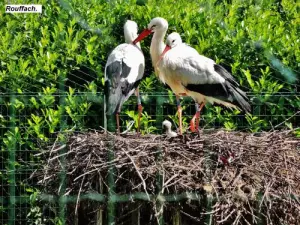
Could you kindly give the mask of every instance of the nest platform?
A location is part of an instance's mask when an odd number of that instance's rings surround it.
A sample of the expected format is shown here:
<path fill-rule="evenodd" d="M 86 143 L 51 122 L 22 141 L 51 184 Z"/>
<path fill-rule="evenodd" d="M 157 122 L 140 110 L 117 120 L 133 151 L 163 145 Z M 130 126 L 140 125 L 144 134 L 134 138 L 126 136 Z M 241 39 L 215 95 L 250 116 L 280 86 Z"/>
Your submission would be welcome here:
<path fill-rule="evenodd" d="M 113 192 L 120 196 L 130 195 L 129 199 L 120 203 L 122 209 L 117 209 L 117 214 L 120 221 L 116 224 L 125 224 L 124 214 L 130 210 L 129 204 L 138 202 L 145 207 L 143 211 L 151 211 L 154 219 L 162 210 L 158 209 L 157 202 L 161 203 L 161 207 L 172 214 L 173 209 L 181 215 L 182 224 L 202 224 L 203 218 L 210 215 L 214 224 L 300 224 L 300 140 L 289 131 L 278 131 L 255 134 L 239 132 L 231 132 L 220 130 L 212 131 L 201 131 L 200 135 L 189 134 L 170 139 L 163 135 L 144 135 L 129 134 L 118 136 L 98 131 L 90 131 L 83 133 L 75 133 L 69 136 L 65 144 L 56 143 L 43 153 L 45 160 L 44 169 L 35 173 L 45 193 L 58 196 L 61 191 L 60 175 L 63 168 L 66 173 L 66 179 L 65 196 L 76 196 L 70 207 L 70 222 L 73 213 L 77 214 L 107 209 L 107 195 L 111 189 L 108 179 L 109 173 L 113 173 L 114 181 Z M 83 207 L 79 198 L 91 193 L 104 196 L 102 201 L 82 200 L 87 202 Z"/>

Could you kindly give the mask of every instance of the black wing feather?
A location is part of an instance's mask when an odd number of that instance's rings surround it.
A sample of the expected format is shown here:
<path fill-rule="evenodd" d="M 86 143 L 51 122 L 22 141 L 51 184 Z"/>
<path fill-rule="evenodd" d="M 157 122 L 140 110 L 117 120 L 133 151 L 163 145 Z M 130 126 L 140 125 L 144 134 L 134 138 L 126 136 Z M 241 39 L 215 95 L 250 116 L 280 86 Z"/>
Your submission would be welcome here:
<path fill-rule="evenodd" d="M 131 68 L 127 66 L 125 62 L 123 60 L 121 61 L 116 61 L 108 65 L 106 69 L 106 73 L 107 79 L 105 83 L 105 87 L 106 103 L 106 114 L 109 115 L 117 113 L 117 111 L 121 106 L 128 94 L 139 85 L 140 81 L 141 80 L 137 80 L 137 81 L 133 83 L 129 83 L 126 78 L 130 75 Z"/>
<path fill-rule="evenodd" d="M 217 73 L 225 79 L 225 83 L 205 84 L 189 84 L 185 87 L 189 90 L 200 93 L 200 94 L 218 99 L 222 100 L 223 101 L 230 102 L 235 105 L 236 105 L 240 108 L 246 112 L 250 112 L 251 111 L 251 107 L 248 101 L 248 98 L 245 92 L 242 91 L 239 87 L 239 85 L 228 71 L 220 65 L 214 64 L 214 68 Z"/>

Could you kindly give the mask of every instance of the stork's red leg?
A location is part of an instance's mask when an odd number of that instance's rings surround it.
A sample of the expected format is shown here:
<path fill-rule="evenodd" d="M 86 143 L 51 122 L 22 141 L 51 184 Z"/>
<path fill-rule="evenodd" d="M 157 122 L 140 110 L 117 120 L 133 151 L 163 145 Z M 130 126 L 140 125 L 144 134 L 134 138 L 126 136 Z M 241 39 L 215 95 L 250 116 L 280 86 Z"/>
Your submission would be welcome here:
<path fill-rule="evenodd" d="M 176 95 L 176 99 L 178 111 L 179 123 L 179 132 L 181 136 L 182 134 L 182 110 L 180 102 L 179 96 Z"/>
<path fill-rule="evenodd" d="M 138 104 L 138 128 L 137 132 L 140 133 L 140 122 L 143 108 L 141 104 Z"/>
<path fill-rule="evenodd" d="M 195 104 L 196 108 L 196 112 L 192 119 L 190 123 L 190 128 L 192 132 L 194 132 L 198 131 L 199 127 L 200 117 L 200 113 L 202 109 L 205 105 L 204 101 L 199 107 L 199 104 L 197 103 Z"/>
<path fill-rule="evenodd" d="M 119 116 L 120 113 L 119 110 L 116 114 L 116 118 L 117 128 L 117 134 L 120 135 L 120 129 Z"/>
<path fill-rule="evenodd" d="M 140 132 L 140 122 L 143 108 L 141 104 L 141 98 L 139 93 L 139 89 L 137 87 L 136 92 L 138 104 L 138 130 L 137 128 L 138 135 Z"/>
<path fill-rule="evenodd" d="M 205 105 L 205 104 L 203 101 L 200 106 L 198 111 L 196 113 L 196 122 L 195 120 L 196 126 L 196 130 L 200 129 L 199 128 L 200 118 L 200 114 L 202 110 Z"/>
<path fill-rule="evenodd" d="M 190 128 L 191 132 L 196 132 L 196 118 L 200 116 L 199 108 L 199 104 L 197 103 L 195 103 L 196 111 L 196 113 L 195 114 L 190 122 Z"/>

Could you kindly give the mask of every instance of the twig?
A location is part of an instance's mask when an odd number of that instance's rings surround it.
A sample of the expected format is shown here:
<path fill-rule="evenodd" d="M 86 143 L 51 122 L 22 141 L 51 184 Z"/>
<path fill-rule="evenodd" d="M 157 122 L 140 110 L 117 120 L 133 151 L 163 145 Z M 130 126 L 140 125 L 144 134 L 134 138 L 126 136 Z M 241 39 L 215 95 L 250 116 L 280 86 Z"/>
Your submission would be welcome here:
<path fill-rule="evenodd" d="M 233 214 L 234 213 L 236 212 L 236 209 L 235 209 L 231 211 L 224 219 L 216 221 L 218 222 L 216 223 L 223 223 L 227 221 Z"/>
<path fill-rule="evenodd" d="M 136 171 L 142 182 L 143 187 L 145 192 L 147 196 L 149 201 L 150 201 L 150 197 L 147 191 L 146 185 L 145 181 L 142 176 L 138 169 L 138 168 L 135 163 L 131 156 L 124 150 L 122 148 L 122 150 L 131 161 Z"/>
<path fill-rule="evenodd" d="M 75 210 L 75 215 L 77 215 L 78 211 L 79 201 L 82 188 L 83 183 L 85 179 L 85 176 L 84 176 L 81 183 L 80 188 L 78 192 L 76 203 Z"/>
<path fill-rule="evenodd" d="M 261 206 L 264 201 L 264 199 L 267 194 L 269 190 L 270 186 L 272 186 L 273 182 L 274 184 L 274 178 L 273 180 L 269 182 L 266 188 L 263 196 L 260 203 L 259 208 L 260 210 L 261 208 Z M 277 166 L 272 174 L 273 175 L 276 173 L 278 167 Z M 273 178 L 273 176 L 271 177 Z"/>
<path fill-rule="evenodd" d="M 238 209 L 236 218 L 232 224 L 233 225 L 238 224 L 241 216 L 241 211 L 239 210 Z"/>
<path fill-rule="evenodd" d="M 187 216 L 195 221 L 200 222 L 204 222 L 202 221 L 196 217 L 193 216 L 181 210 L 180 211 L 181 213 Z"/>
<path fill-rule="evenodd" d="M 70 151 L 67 152 L 62 154 L 61 154 L 49 159 L 49 163 L 50 162 L 56 159 L 69 154 L 72 152 Z M 60 149 L 62 149 L 61 147 Z"/>
<path fill-rule="evenodd" d="M 81 192 L 84 180 L 85 180 L 85 176 L 84 176 L 81 183 L 80 188 L 78 192 L 76 203 L 75 210 L 75 215 L 77 215 L 79 202 Z M 91 153 L 90 155 L 89 153 L 87 160 L 88 158 L 89 163 L 88 161 L 86 168 L 88 168 L 90 164 Z"/>
<path fill-rule="evenodd" d="M 300 111 L 298 111 L 291 116 L 282 122 L 273 127 L 272 130 L 268 131 L 270 132 L 283 124 L 295 116 L 299 114 L 300 114 Z"/>

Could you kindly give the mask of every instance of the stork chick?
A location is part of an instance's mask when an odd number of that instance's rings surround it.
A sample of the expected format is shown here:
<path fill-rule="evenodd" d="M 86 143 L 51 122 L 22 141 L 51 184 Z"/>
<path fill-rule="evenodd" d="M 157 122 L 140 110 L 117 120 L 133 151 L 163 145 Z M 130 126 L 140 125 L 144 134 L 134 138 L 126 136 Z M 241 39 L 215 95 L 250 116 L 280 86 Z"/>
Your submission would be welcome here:
<path fill-rule="evenodd" d="M 173 137 L 177 137 L 177 133 L 171 130 L 173 129 L 171 129 L 172 125 L 171 122 L 167 120 L 164 120 L 162 124 L 165 129 L 167 137 L 171 138 Z"/>

